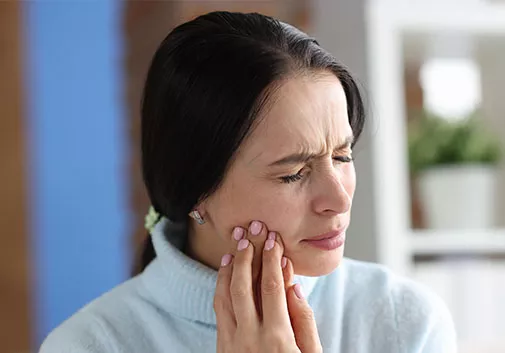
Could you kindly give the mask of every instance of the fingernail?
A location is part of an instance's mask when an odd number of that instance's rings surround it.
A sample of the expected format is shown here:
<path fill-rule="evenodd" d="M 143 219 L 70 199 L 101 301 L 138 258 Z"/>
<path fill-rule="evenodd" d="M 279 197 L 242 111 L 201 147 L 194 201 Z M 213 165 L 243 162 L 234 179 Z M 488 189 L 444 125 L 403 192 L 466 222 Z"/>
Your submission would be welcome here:
<path fill-rule="evenodd" d="M 264 249 L 267 251 L 271 250 L 271 248 L 272 250 L 275 244 L 275 241 L 273 240 L 267 240 L 265 243 Z"/>
<path fill-rule="evenodd" d="M 244 234 L 244 230 L 240 227 L 235 227 L 233 231 L 233 238 L 237 241 L 241 240 L 242 239 Z"/>
<path fill-rule="evenodd" d="M 259 235 L 262 229 L 262 225 L 261 222 L 255 221 L 253 221 L 250 226 L 250 231 L 252 235 Z"/>
<path fill-rule="evenodd" d="M 249 241 L 246 239 L 241 239 L 239 242 L 237 247 L 238 251 L 241 251 L 247 248 L 249 244 Z"/>
<path fill-rule="evenodd" d="M 297 284 L 294 285 L 294 289 L 296 296 L 300 299 L 304 299 L 304 294 L 301 285 L 297 283 Z"/>
<path fill-rule="evenodd" d="M 230 254 L 226 254 L 222 257 L 221 262 L 221 266 L 224 267 L 230 264 L 232 259 L 232 255 Z"/>
<path fill-rule="evenodd" d="M 286 267 L 287 263 L 287 259 L 286 257 L 282 257 L 281 262 L 281 267 L 284 268 Z"/>
<path fill-rule="evenodd" d="M 276 233 L 274 232 L 269 232 L 267 239 L 270 240 L 274 240 L 275 242 L 276 237 Z"/>

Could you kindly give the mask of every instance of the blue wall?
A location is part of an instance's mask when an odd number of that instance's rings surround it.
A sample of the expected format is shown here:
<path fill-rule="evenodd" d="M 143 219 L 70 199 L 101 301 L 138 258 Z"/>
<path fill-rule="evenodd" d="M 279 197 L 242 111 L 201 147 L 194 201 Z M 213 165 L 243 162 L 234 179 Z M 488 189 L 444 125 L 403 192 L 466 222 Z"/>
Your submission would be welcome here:
<path fill-rule="evenodd" d="M 50 331 L 86 303 L 125 279 L 128 275 L 130 264 L 129 244 L 130 228 L 128 213 L 128 179 L 127 132 L 123 107 L 122 26 L 122 8 L 120 0 L 112 1 L 47 1 L 25 2 L 25 42 L 28 131 L 29 170 L 31 179 L 29 200 L 31 216 L 30 223 L 32 239 L 33 270 L 36 291 L 33 296 L 36 313 L 36 345 L 40 342 Z"/>

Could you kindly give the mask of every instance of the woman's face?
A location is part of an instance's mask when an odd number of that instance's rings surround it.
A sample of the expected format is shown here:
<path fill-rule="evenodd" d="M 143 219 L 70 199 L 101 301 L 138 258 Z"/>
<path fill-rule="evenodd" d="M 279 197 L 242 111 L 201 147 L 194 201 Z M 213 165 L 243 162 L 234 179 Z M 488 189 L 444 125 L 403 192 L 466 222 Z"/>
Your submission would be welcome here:
<path fill-rule="evenodd" d="M 338 79 L 332 73 L 322 73 L 317 75 L 305 75 L 287 80 L 274 95 L 272 103 L 257 126 L 241 146 L 220 188 L 204 202 L 206 218 L 210 221 L 219 236 L 229 238 L 235 226 L 247 227 L 252 220 L 262 221 L 270 231 L 276 231 L 281 237 L 285 247 L 285 255 L 292 260 L 296 275 L 318 276 L 328 274 L 338 266 L 343 256 L 343 246 L 329 250 L 318 248 L 303 240 L 332 231 L 346 229 L 350 221 L 351 205 L 356 183 L 354 164 L 349 160 L 353 135 L 348 119 L 345 93 Z"/>

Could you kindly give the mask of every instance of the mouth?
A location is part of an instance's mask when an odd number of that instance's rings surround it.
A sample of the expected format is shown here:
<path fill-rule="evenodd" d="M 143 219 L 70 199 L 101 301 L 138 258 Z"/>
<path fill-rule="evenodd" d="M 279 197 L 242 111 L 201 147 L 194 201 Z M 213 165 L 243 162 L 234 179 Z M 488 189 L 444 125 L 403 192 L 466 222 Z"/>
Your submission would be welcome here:
<path fill-rule="evenodd" d="M 344 245 L 345 241 L 345 232 L 348 227 L 342 227 L 342 228 L 325 233 L 314 237 L 302 240 L 302 243 L 324 250 L 333 250 L 338 248 Z"/>

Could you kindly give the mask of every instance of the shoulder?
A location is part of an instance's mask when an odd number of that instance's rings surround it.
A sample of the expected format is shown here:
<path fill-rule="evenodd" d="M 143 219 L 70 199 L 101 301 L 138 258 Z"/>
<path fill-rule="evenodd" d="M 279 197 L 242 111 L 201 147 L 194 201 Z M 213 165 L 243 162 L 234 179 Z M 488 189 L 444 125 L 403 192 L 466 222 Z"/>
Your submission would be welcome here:
<path fill-rule="evenodd" d="M 384 328 L 389 326 L 395 334 L 399 351 L 411 352 L 414 346 L 417 352 L 455 352 L 456 337 L 452 318 L 445 303 L 433 292 L 428 288 L 408 278 L 396 275 L 384 266 L 349 259 L 345 259 L 343 266 L 345 286 L 345 297 L 351 307 L 355 304 L 356 308 L 367 306 L 371 315 L 376 317 L 377 323 L 382 323 Z"/>
<path fill-rule="evenodd" d="M 424 313 L 431 308 L 438 310 L 446 307 L 440 298 L 424 285 L 418 283 L 413 280 L 403 276 L 399 276 L 383 265 L 359 261 L 346 258 L 342 266 L 347 293 L 352 293 L 357 295 L 361 292 L 361 296 L 373 296 L 390 301 L 398 309 L 409 306 L 415 303 L 417 308 L 423 308 Z M 363 289 L 371 289 L 367 291 Z"/>
<path fill-rule="evenodd" d="M 89 312 L 84 310 L 77 313 L 51 332 L 44 341 L 40 349 L 39 353 L 57 353 L 61 352 L 76 353 L 93 353 L 116 352 L 112 347 L 106 331 L 99 320 Z"/>
<path fill-rule="evenodd" d="M 50 333 L 44 341 L 40 349 L 40 353 L 56 353 L 60 352 L 73 353 L 112 353 L 121 350 L 122 341 L 125 336 L 138 334 L 140 328 L 135 326 L 138 318 L 144 315 L 150 304 L 144 293 L 141 277 L 136 277 L 123 283 L 101 296 L 82 308 Z"/>

